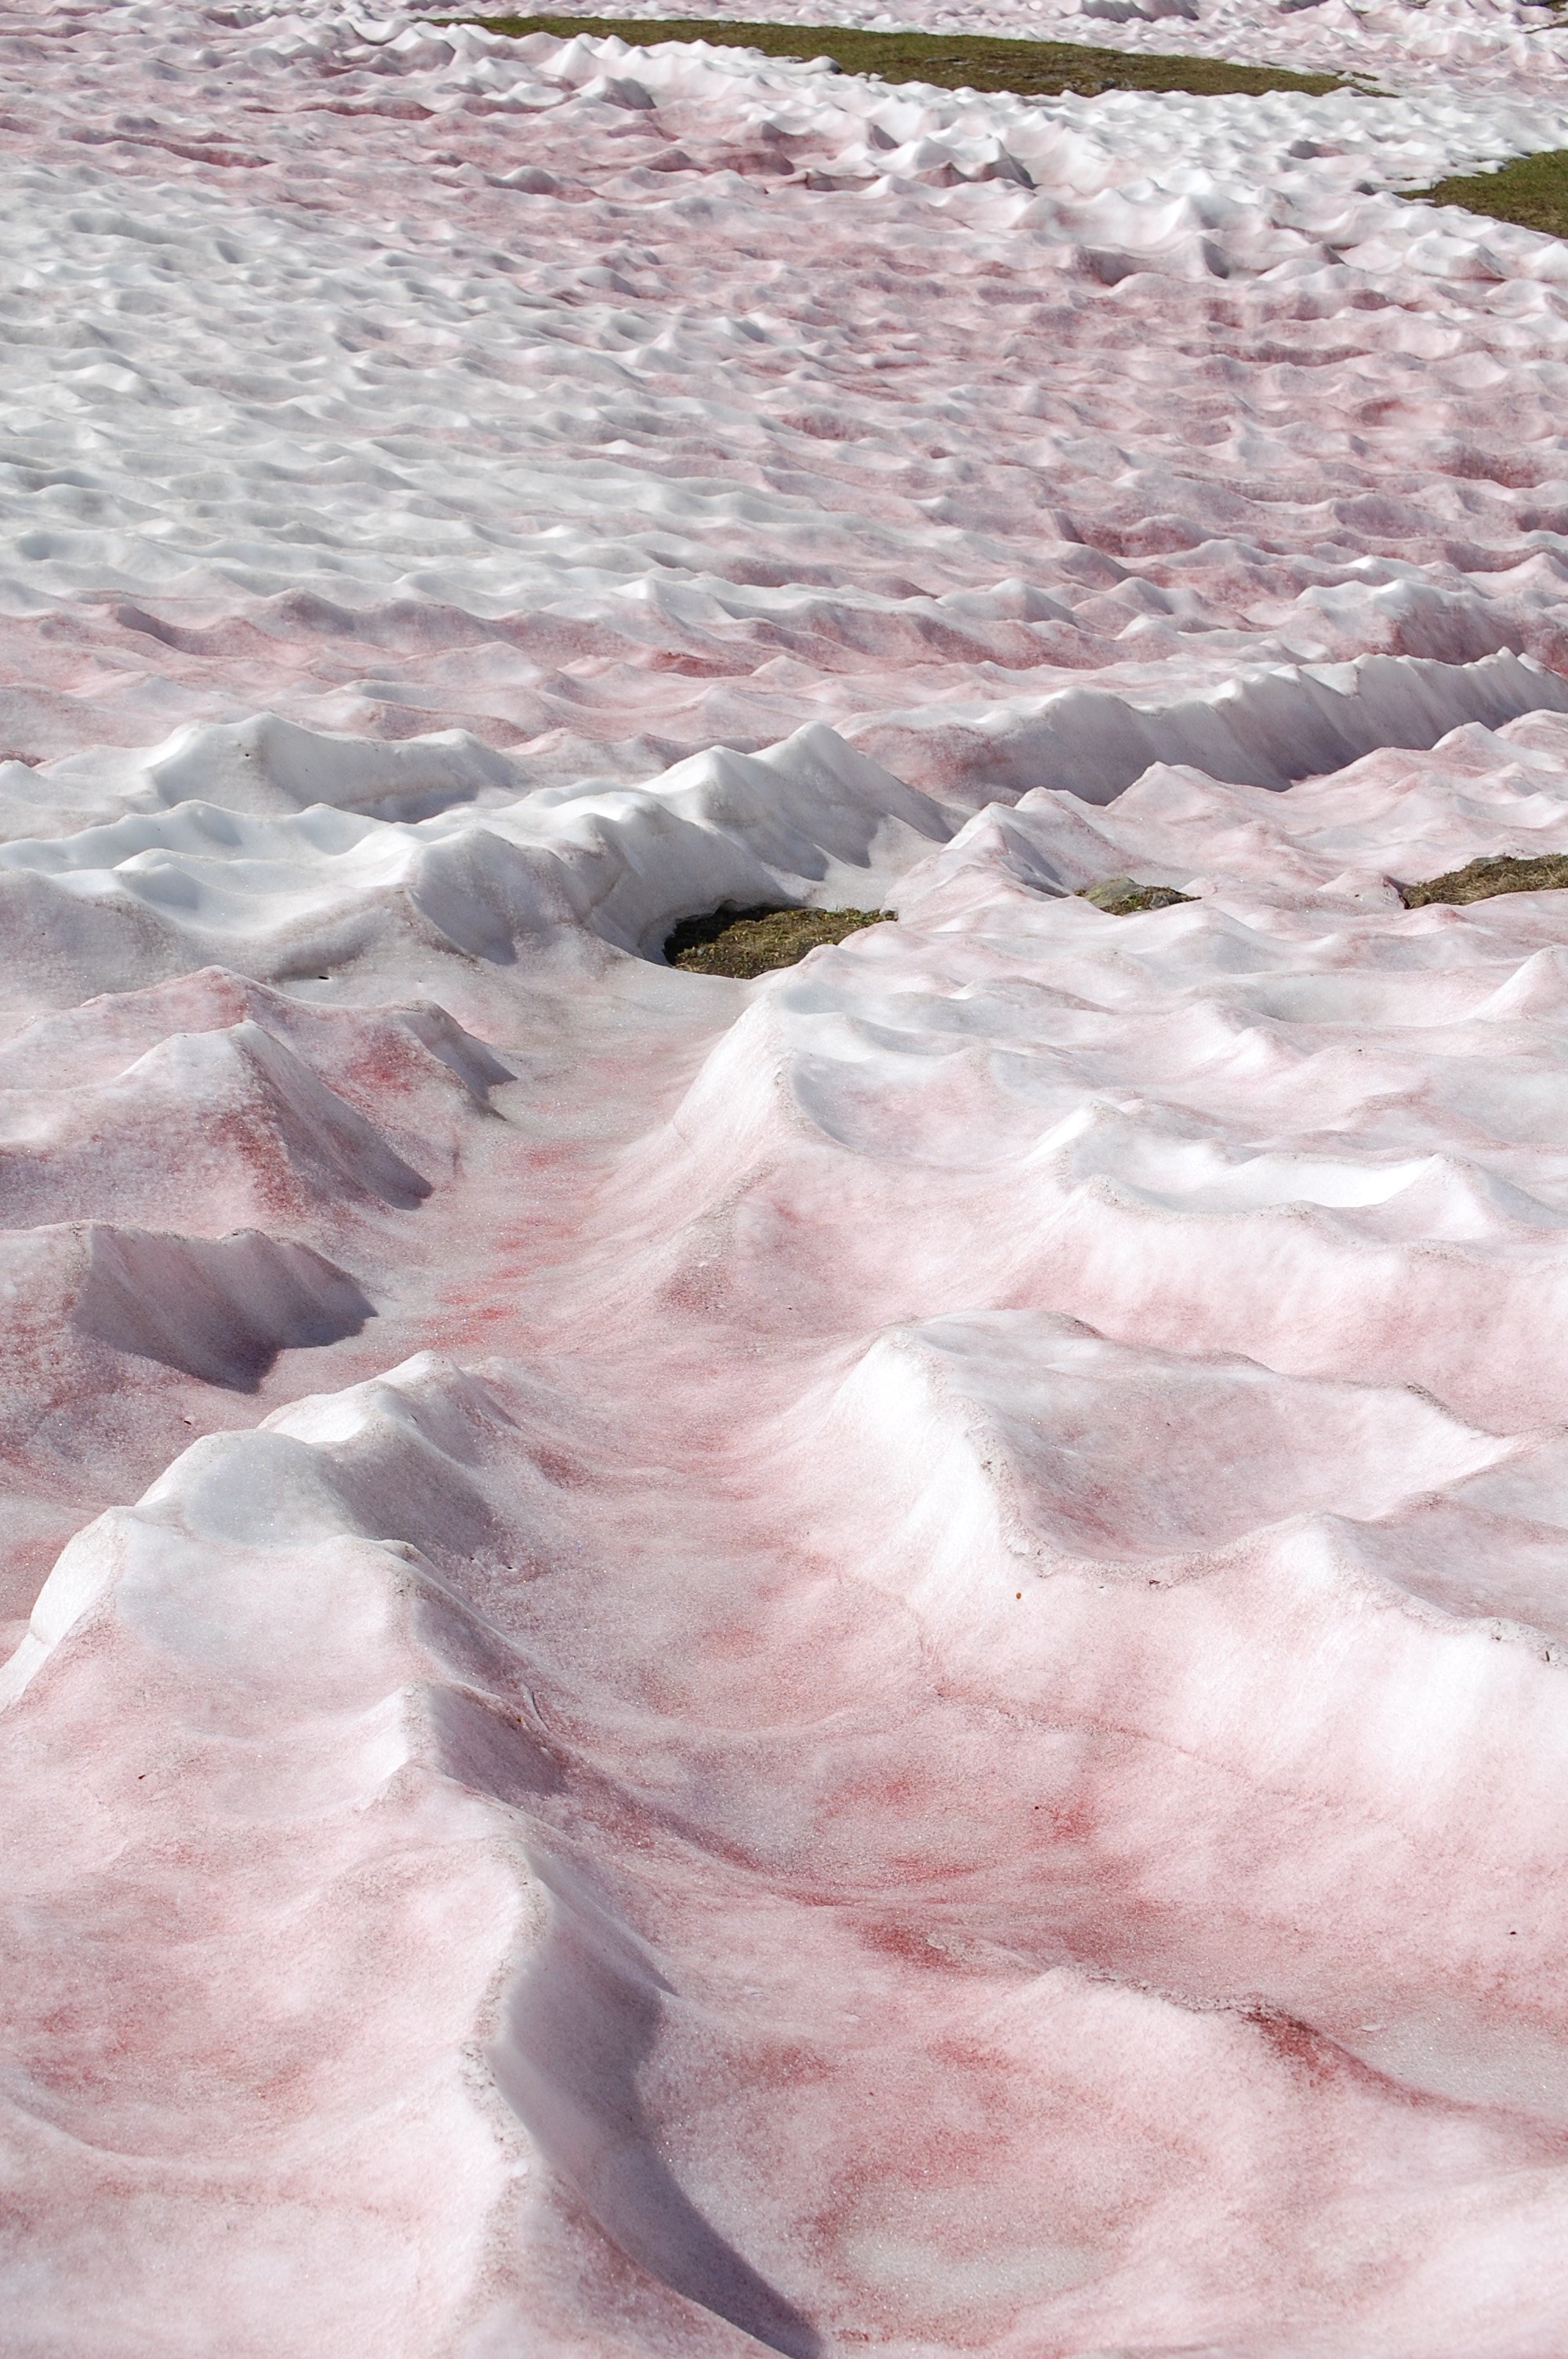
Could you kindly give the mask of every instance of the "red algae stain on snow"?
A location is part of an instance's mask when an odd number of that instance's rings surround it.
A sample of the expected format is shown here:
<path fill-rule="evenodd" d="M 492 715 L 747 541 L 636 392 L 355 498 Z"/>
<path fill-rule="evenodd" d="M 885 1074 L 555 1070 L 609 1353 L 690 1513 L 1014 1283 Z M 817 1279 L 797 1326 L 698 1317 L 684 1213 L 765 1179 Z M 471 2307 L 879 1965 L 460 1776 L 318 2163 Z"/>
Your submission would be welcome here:
<path fill-rule="evenodd" d="M 1368 60 L 1397 93 L 1032 100 L 881 86 L 801 63 L 293 11 L 223 23 L 149 0 L 124 21 L 16 16 L 0 65 L 14 118 L 0 184 L 0 397 L 19 456 L 1 487 L 0 762 L 0 1930 L 8 2348 L 185 2359 L 741 2359 L 744 2352 L 1554 2359 L 1568 2341 L 1563 1872 L 1563 896 L 1407 910 L 1398 884 L 1568 844 L 1568 638 L 1553 507 L 1562 271 L 1552 242 L 1390 193 L 1567 135 L 1561 30 L 1512 5 L 1127 16 L 1113 38 Z M 900 920 L 745 984 L 662 963 L 681 919 L 761 905 L 896 910 Z M 1084 896 L 1121 876 L 1180 897 L 1111 916 Z"/>

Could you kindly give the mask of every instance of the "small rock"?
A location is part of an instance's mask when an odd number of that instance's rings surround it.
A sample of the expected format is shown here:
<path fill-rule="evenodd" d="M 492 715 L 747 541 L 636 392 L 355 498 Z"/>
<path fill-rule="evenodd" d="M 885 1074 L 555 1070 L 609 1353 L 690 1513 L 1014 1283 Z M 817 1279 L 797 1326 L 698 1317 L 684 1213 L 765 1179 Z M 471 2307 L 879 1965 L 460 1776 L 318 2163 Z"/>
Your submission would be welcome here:
<path fill-rule="evenodd" d="M 1193 900 L 1195 897 L 1164 886 L 1141 884 L 1128 876 L 1115 876 L 1083 889 L 1078 896 L 1104 913 L 1121 916 L 1152 910 Z"/>

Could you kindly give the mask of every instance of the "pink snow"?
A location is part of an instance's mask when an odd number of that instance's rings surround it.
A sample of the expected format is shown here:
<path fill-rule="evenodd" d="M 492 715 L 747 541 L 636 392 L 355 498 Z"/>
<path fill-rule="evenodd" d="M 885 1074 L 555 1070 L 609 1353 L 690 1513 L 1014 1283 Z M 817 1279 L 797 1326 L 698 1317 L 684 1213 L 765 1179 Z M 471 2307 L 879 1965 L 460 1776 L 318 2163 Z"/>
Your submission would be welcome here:
<path fill-rule="evenodd" d="M 1381 95 L 1022 101 L 897 90 L 717 49 L 506 40 L 406 17 L 140 5 L 10 9 L 0 43 L 0 2345 L 8 2359 L 1559 2359 L 1568 2343 L 1567 1859 L 1568 901 L 1550 892 L 1407 910 L 1398 886 L 1486 854 L 1568 851 L 1568 512 L 1561 436 L 1568 272 L 1558 243 L 1391 192 L 1568 133 L 1548 71 L 1568 36 L 1522 6 L 1046 14 L 979 8 L 951 22 L 1303 60 L 1363 40 Z M 749 985 L 665 965 L 670 926 L 727 902 L 893 908 L 886 924 Z M 1190 897 L 1122 919 L 1080 897 L 1119 874 Z"/>

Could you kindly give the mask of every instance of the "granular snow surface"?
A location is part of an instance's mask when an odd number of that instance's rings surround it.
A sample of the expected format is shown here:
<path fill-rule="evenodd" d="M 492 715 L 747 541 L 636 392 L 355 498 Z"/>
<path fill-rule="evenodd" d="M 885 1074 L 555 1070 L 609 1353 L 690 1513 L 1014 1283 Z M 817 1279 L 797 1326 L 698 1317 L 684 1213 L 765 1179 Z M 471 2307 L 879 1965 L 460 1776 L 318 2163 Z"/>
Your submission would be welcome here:
<path fill-rule="evenodd" d="M 1375 92 L 1028 100 L 881 84 L 718 48 L 499 37 L 392 15 L 139 3 L 7 7 L 0 23 L 0 2345 L 7 2359 L 1562 2359 L 1568 2332 L 1568 895 L 1404 908 L 1397 886 L 1486 855 L 1568 852 L 1568 245 L 1396 193 L 1568 140 L 1568 28 L 1494 0 L 1275 8 L 1260 0 L 957 1 L 922 20 L 1357 71 Z M 899 914 L 752 984 L 675 972 L 660 950 L 680 918 L 775 901 Z M 1113 875 L 1192 897 L 1125 918 L 1080 897 Z"/>

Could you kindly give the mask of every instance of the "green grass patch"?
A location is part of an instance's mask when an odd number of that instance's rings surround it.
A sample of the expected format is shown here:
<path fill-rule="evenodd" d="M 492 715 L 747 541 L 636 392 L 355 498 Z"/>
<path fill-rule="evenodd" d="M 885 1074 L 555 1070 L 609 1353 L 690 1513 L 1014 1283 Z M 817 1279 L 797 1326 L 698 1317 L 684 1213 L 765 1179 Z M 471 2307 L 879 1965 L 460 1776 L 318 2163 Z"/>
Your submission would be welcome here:
<path fill-rule="evenodd" d="M 1177 55 L 1133 53 L 1072 43 L 817 26 L 678 18 L 661 20 L 548 15 L 442 18 L 441 22 L 471 22 L 510 38 L 541 31 L 559 38 L 614 35 L 627 43 L 645 46 L 684 39 L 760 50 L 769 56 L 803 60 L 827 57 L 843 72 L 876 76 L 890 83 L 917 82 L 946 88 L 1037 95 L 1126 90 L 1224 95 L 1290 91 L 1316 95 L 1347 86 L 1345 78 Z"/>
<path fill-rule="evenodd" d="M 1415 199 L 1434 204 L 1461 206 L 1472 212 L 1523 225 L 1556 237 L 1568 237 L 1568 149 L 1545 152 L 1515 159 L 1495 172 L 1450 176 L 1429 189 L 1403 192 Z"/>
<path fill-rule="evenodd" d="M 1507 855 L 1479 857 L 1456 871 L 1447 872 L 1422 883 L 1400 885 L 1398 888 L 1407 909 L 1434 904 L 1463 905 L 1512 892 L 1568 889 L 1568 854 L 1542 854 L 1528 857 Z"/>
<path fill-rule="evenodd" d="M 838 942 L 854 931 L 892 920 L 892 912 L 881 911 L 758 907 L 741 909 L 729 904 L 716 912 L 682 920 L 666 938 L 665 952 L 667 962 L 687 972 L 746 979 L 797 962 L 817 945 Z"/>

